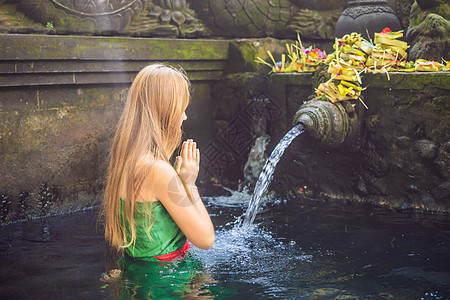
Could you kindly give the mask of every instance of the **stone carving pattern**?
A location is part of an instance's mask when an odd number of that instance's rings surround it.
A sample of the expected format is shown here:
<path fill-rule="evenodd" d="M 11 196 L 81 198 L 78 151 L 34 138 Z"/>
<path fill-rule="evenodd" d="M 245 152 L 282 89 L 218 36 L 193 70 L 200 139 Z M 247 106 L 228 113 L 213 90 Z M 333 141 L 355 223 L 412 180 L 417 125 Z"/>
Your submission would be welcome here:
<path fill-rule="evenodd" d="M 322 11 L 307 9 L 300 9 L 294 14 L 289 23 L 288 27 L 292 32 L 296 32 L 300 34 L 302 38 L 309 38 L 334 39 L 334 32 L 337 21 L 342 12 L 342 8 L 338 8 L 338 9 Z"/>
<path fill-rule="evenodd" d="M 118 31 L 123 29 L 130 24 L 132 18 L 140 12 L 145 6 L 148 0 L 108 1 L 110 0 L 83 0 L 79 1 L 61 0 L 18 0 L 18 8 L 24 12 L 30 18 L 43 24 L 52 20 L 55 26 L 74 30 L 91 31 L 107 30 Z"/>
<path fill-rule="evenodd" d="M 266 127 L 260 128 L 259 119 L 263 119 L 264 123 L 273 121 L 279 116 L 284 115 L 284 111 L 276 104 L 265 91 L 260 91 L 255 94 L 253 98 L 225 127 L 211 143 L 206 146 L 202 153 L 202 169 L 211 176 L 229 176 L 232 168 L 237 165 L 243 165 L 248 158 L 248 152 L 256 137 L 266 132 Z"/>
<path fill-rule="evenodd" d="M 165 36 L 194 37 L 210 35 L 210 29 L 216 36 L 231 37 L 262 37 L 271 36 L 281 38 L 294 38 L 297 32 L 304 38 L 319 38 L 330 39 L 334 37 L 334 27 L 342 11 L 344 0 L 326 1 L 322 0 L 149 0 L 18 0 L 17 5 L 29 18 L 44 25 L 51 20 L 57 30 L 63 29 L 76 32 L 120 31 L 138 35 L 142 34 L 146 36 Z"/>
<path fill-rule="evenodd" d="M 202 37 L 209 36 L 210 32 L 197 17 L 195 11 L 190 8 L 186 0 L 153 0 L 140 15 L 126 30 L 129 32 L 137 33 L 142 36 L 154 36 L 177 37 Z"/>
<path fill-rule="evenodd" d="M 82 0 L 78 1 L 64 0 L 49 0 L 55 7 L 60 8 L 68 12 L 74 13 L 80 15 L 91 15 L 89 16 L 95 15 L 107 13 L 107 14 L 114 13 L 114 9 L 113 5 L 110 1 L 106 0 Z M 135 0 L 124 7 L 120 7 L 119 10 L 125 8 L 131 4 L 135 3 Z"/>
<path fill-rule="evenodd" d="M 268 1 L 248 0 L 193 0 L 193 8 L 198 12 L 200 17 L 215 33 L 219 33 L 226 36 L 234 36 L 239 37 L 250 36 L 254 37 L 271 36 L 284 29 L 288 23 L 292 15 L 297 9 L 294 5 L 287 0 Z"/>
<path fill-rule="evenodd" d="M 319 0 L 308 1 L 300 0 L 279 0 L 275 1 L 267 0 L 191 0 L 193 7 L 197 12 L 202 20 L 209 26 L 214 33 L 221 36 L 240 37 L 262 37 L 271 36 L 281 38 L 295 38 L 296 33 L 300 33 L 303 38 L 333 38 L 335 25 L 342 11 L 343 5 L 343 0 L 326 1 L 326 5 L 323 5 L 325 1 Z"/>
<path fill-rule="evenodd" d="M 390 13 L 395 14 L 391 7 L 385 6 L 374 6 L 368 5 L 366 6 L 362 6 L 358 8 L 358 10 L 355 9 L 351 10 L 344 10 L 342 14 L 343 15 L 348 16 L 354 19 L 358 18 L 363 15 L 367 14 L 380 13 Z"/>
<path fill-rule="evenodd" d="M 375 32 L 379 32 L 388 26 L 392 30 L 396 31 L 402 29 L 401 24 L 395 13 L 389 5 L 387 0 L 348 0 L 348 5 L 344 11 L 336 24 L 335 33 L 338 37 L 354 31 L 361 33 L 364 38 L 368 39 L 372 39 Z"/>

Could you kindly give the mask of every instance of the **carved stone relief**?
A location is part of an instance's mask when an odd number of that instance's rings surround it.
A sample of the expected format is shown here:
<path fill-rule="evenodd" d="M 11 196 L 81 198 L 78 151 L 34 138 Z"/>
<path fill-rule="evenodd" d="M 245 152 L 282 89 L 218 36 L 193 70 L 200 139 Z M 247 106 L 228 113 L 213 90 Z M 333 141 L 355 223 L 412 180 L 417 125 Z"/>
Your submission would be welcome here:
<path fill-rule="evenodd" d="M 334 27 L 343 9 L 345 0 L 212 0 L 18 0 L 15 4 L 20 12 L 24 13 L 29 19 L 39 23 L 42 29 L 50 22 L 55 29 L 64 33 L 77 32 L 104 34 L 117 32 L 121 34 L 144 36 L 190 37 L 203 37 L 212 35 L 222 37 L 262 37 L 271 36 L 279 38 L 295 38 L 298 32 L 302 38 L 319 39 L 332 39 L 334 35 Z"/>
<path fill-rule="evenodd" d="M 268 1 L 248 0 L 244 1 L 234 0 L 193 0 L 193 8 L 198 12 L 200 17 L 215 34 L 228 37 L 253 37 L 276 36 L 285 35 L 285 30 L 287 25 L 293 14 L 298 9 L 289 0 Z"/>
<path fill-rule="evenodd" d="M 134 16 L 140 13 L 147 3 L 148 0 L 127 0 L 123 1 L 117 0 L 18 0 L 18 9 L 24 12 L 30 18 L 42 24 L 45 24 L 50 21 L 54 27 L 60 27 L 74 30 L 87 31 L 120 31 L 127 27 L 131 22 Z"/>
<path fill-rule="evenodd" d="M 137 19 L 127 28 L 127 31 L 143 36 L 185 37 L 206 37 L 211 35 L 211 33 L 196 16 L 195 11 L 189 8 L 189 4 L 184 0 L 155 0 L 151 3 L 150 3 Z"/>
<path fill-rule="evenodd" d="M 228 37 L 265 37 L 269 36 L 281 38 L 295 38 L 297 32 L 304 38 L 334 38 L 334 27 L 343 7 L 343 0 L 332 1 L 276 0 L 278 1 L 264 0 L 191 0 L 192 7 L 196 10 L 200 17 L 205 23 L 216 35 Z"/>

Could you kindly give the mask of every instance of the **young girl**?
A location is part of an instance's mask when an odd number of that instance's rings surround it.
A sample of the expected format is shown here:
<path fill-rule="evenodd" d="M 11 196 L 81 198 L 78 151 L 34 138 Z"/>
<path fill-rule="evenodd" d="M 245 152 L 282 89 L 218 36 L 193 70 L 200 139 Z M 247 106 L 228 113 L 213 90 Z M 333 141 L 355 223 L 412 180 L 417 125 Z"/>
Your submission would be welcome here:
<path fill-rule="evenodd" d="M 112 146 L 106 187 L 103 204 L 103 210 L 105 217 L 105 238 L 117 250 L 124 250 L 124 256 L 146 261 L 170 261 L 184 256 L 190 248 L 187 240 L 199 248 L 209 249 L 214 241 L 214 227 L 200 197 L 195 183 L 199 170 L 200 154 L 195 142 L 188 140 L 182 144 L 180 156 L 176 157 L 175 168 L 168 162 L 181 140 L 181 126 L 183 121 L 187 119 L 185 112 L 190 99 L 188 79 L 182 72 L 160 64 L 148 66 L 141 70 L 131 85 L 123 112 L 119 122 Z"/>

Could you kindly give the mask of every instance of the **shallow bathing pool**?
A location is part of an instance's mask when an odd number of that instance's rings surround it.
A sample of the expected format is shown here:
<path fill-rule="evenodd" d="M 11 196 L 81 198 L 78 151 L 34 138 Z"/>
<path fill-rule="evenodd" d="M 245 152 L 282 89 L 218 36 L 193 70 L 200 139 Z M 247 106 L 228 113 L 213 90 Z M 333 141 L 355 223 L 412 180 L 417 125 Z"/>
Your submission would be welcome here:
<path fill-rule="evenodd" d="M 205 198 L 216 228 L 216 241 L 212 249 L 207 251 L 193 248 L 187 260 L 174 263 L 154 264 L 129 264 L 119 280 L 108 282 L 100 281 L 102 273 L 114 266 L 114 260 L 108 255 L 103 240 L 103 234 L 97 225 L 97 209 L 9 225 L 1 228 L 0 253 L 0 299 L 76 299 L 147 298 L 260 299 L 269 298 L 292 299 L 450 299 L 450 217 L 445 215 L 427 214 L 400 211 L 395 212 L 369 206 L 294 199 L 270 200 L 256 219 L 256 225 L 243 229 L 235 225 L 245 209 L 250 196 L 235 194 L 230 197 Z"/>

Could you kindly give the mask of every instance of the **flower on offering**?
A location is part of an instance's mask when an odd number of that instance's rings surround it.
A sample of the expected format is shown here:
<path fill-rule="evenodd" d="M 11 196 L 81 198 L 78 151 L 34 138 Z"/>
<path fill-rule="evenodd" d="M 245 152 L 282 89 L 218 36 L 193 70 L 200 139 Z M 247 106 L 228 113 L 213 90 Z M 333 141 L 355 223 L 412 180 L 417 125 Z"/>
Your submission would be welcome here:
<path fill-rule="evenodd" d="M 303 47 L 300 37 L 298 35 L 298 39 L 295 43 L 290 45 L 286 44 L 288 54 L 287 59 L 285 54 L 281 54 L 281 61 L 275 61 L 274 57 L 270 51 L 266 51 L 271 59 L 273 64 L 267 63 L 266 61 L 259 57 L 255 60 L 257 63 L 261 63 L 270 66 L 271 70 L 269 74 L 273 72 L 279 73 L 296 72 L 313 72 L 328 58 L 325 52 L 317 48 L 310 47 L 306 48 Z"/>
<path fill-rule="evenodd" d="M 442 71 L 450 71 L 450 61 L 447 61 L 443 60 L 444 66 L 442 69 Z"/>
<path fill-rule="evenodd" d="M 360 97 L 363 90 L 360 74 L 364 72 L 374 73 L 385 72 L 389 80 L 389 71 L 411 72 L 416 71 L 429 71 L 433 72 L 444 71 L 450 71 L 450 62 L 445 61 L 441 63 L 419 59 L 414 62 L 408 61 L 406 52 L 409 47 L 406 42 L 399 40 L 403 35 L 403 31 L 392 32 L 389 28 L 385 28 L 382 32 L 374 34 L 374 45 L 363 38 L 357 33 L 346 34 L 341 38 L 336 38 L 333 46 L 335 52 L 329 55 L 317 48 L 303 48 L 299 35 L 295 44 L 287 45 L 289 63 L 286 59 L 286 55 L 282 54 L 280 62 L 276 62 L 271 53 L 268 51 L 269 56 L 272 60 L 273 66 L 258 57 L 256 61 L 271 66 L 273 72 L 313 72 L 323 63 L 329 64 L 327 72 L 331 74 L 331 79 L 319 85 L 316 91 L 317 96 L 323 95 L 332 102 L 351 100 L 359 100 L 367 108 L 365 104 Z"/>
<path fill-rule="evenodd" d="M 391 71 L 406 72 L 411 72 L 415 71 L 415 63 L 412 61 L 404 61 L 396 60 L 394 65 L 390 68 Z"/>
<path fill-rule="evenodd" d="M 312 48 L 311 46 L 308 48 L 300 47 L 302 48 L 298 49 L 298 47 L 294 45 L 294 47 L 298 50 L 300 55 L 300 59 L 297 60 L 297 65 L 299 69 L 304 72 L 313 72 L 325 61 L 327 56 L 326 53 L 317 48 Z"/>
<path fill-rule="evenodd" d="M 448 71 L 448 63 L 447 61 L 446 65 L 433 61 L 429 61 L 422 59 L 417 59 L 415 63 L 415 70 L 418 71 L 438 72 L 443 70 L 444 68 L 445 67 L 446 67 Z"/>
<path fill-rule="evenodd" d="M 373 50 L 366 62 L 367 71 L 372 73 L 383 72 L 387 72 L 392 66 L 395 69 L 401 69 L 406 71 L 410 71 L 406 68 L 407 64 L 406 62 L 403 67 L 402 62 L 406 61 L 407 55 L 406 51 L 409 47 L 406 42 L 399 40 L 399 38 L 403 37 L 403 31 L 391 32 L 390 28 L 385 28 L 382 32 L 374 34 L 374 45 Z"/>
<path fill-rule="evenodd" d="M 372 51 L 373 46 L 357 33 L 352 33 L 346 35 L 339 39 L 336 39 L 334 47 L 335 52 L 329 56 L 327 61 L 329 64 L 328 73 L 332 74 L 331 79 L 324 83 L 320 84 L 316 90 L 317 96 L 324 95 L 332 102 L 348 100 L 355 100 L 360 99 L 362 91 L 360 73 L 364 71 L 367 57 Z"/>
<path fill-rule="evenodd" d="M 360 85 L 348 81 L 342 80 L 338 81 L 330 80 L 325 83 L 320 84 L 316 91 L 317 95 L 319 96 L 323 94 L 333 103 L 338 101 L 351 100 L 355 100 L 359 98 L 363 89 Z"/>

